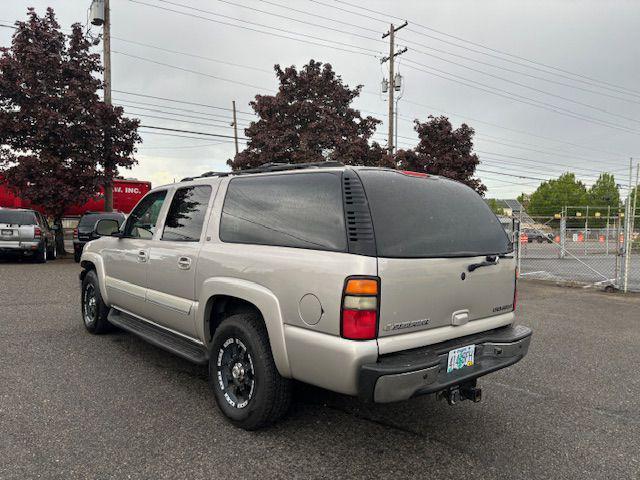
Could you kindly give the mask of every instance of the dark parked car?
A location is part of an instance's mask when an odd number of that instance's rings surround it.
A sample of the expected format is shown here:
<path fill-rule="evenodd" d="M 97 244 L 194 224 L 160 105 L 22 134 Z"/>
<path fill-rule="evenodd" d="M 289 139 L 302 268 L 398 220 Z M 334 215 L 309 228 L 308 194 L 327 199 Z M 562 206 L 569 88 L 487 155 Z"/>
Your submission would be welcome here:
<path fill-rule="evenodd" d="M 554 243 L 554 237 L 552 233 L 546 233 L 540 230 L 534 229 L 523 229 L 522 233 L 527 235 L 527 242 L 530 243 L 536 242 L 539 243 Z"/>
<path fill-rule="evenodd" d="M 78 225 L 74 230 L 73 238 L 74 256 L 75 261 L 79 263 L 84 246 L 86 243 L 99 237 L 94 236 L 94 229 L 98 220 L 105 219 L 113 219 L 117 221 L 120 226 L 125 222 L 125 215 L 120 212 L 113 212 L 109 213 L 105 212 L 86 212 L 80 219 Z"/>
<path fill-rule="evenodd" d="M 45 263 L 48 259 L 52 260 L 56 258 L 57 252 L 55 237 L 55 228 L 50 227 L 46 219 L 37 211 L 25 209 L 10 209 L 0 208 L 0 256 L 12 255 L 30 256 L 40 263 Z"/>

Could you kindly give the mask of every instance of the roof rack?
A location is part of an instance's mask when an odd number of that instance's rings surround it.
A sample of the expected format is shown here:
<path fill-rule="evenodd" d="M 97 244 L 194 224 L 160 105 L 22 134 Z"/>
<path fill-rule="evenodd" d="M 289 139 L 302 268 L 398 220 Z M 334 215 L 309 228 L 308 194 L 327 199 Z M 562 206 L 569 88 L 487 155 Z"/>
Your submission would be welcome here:
<path fill-rule="evenodd" d="M 236 175 L 282 171 L 315 168 L 327 168 L 344 166 L 343 162 L 333 161 L 324 161 L 322 162 L 298 163 L 265 163 L 258 167 L 234 172 L 232 173 Z"/>
<path fill-rule="evenodd" d="M 231 175 L 239 175 L 281 171 L 306 169 L 315 168 L 328 168 L 344 166 L 343 162 L 333 161 L 324 161 L 322 162 L 298 163 L 283 163 L 274 162 L 266 163 L 254 168 L 229 172 L 207 172 L 199 176 L 182 178 L 181 182 L 191 181 L 200 178 L 217 176 L 219 177 L 223 177 Z"/>

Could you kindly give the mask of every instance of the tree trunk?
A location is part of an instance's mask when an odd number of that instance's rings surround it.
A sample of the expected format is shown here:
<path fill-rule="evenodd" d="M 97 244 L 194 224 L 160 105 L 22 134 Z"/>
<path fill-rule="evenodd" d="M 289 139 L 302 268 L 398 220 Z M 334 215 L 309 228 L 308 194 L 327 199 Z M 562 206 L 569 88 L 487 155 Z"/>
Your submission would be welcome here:
<path fill-rule="evenodd" d="M 58 255 L 62 255 L 66 253 L 64 243 L 64 233 L 63 229 L 62 220 L 60 217 L 54 218 L 54 225 L 58 227 L 55 231 L 55 238 Z"/>

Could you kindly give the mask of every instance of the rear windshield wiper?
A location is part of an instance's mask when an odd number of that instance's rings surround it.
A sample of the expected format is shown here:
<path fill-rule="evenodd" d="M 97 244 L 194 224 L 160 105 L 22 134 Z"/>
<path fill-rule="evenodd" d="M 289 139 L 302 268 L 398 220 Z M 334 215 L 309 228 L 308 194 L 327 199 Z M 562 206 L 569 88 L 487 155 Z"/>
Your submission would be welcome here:
<path fill-rule="evenodd" d="M 481 262 L 471 264 L 467 267 L 469 272 L 472 272 L 478 268 L 496 265 L 498 262 L 499 255 L 487 255 L 485 260 Z"/>

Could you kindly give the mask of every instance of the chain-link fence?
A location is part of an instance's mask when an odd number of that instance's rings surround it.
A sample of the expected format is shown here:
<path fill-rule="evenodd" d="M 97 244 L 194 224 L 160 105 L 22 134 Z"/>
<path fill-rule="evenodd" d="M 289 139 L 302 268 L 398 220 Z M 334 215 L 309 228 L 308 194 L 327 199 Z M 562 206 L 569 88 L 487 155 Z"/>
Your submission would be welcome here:
<path fill-rule="evenodd" d="M 588 286 L 634 291 L 640 291 L 640 218 L 636 219 L 634 232 L 632 228 L 632 222 L 625 218 L 624 210 L 614 211 L 609 207 L 563 207 L 560 213 L 549 216 L 530 216 L 523 212 L 517 213 L 514 221 L 516 233 L 514 237 L 518 243 L 519 267 L 520 275 L 524 278 L 541 279 Z M 627 231 L 630 238 L 626 241 Z"/>

